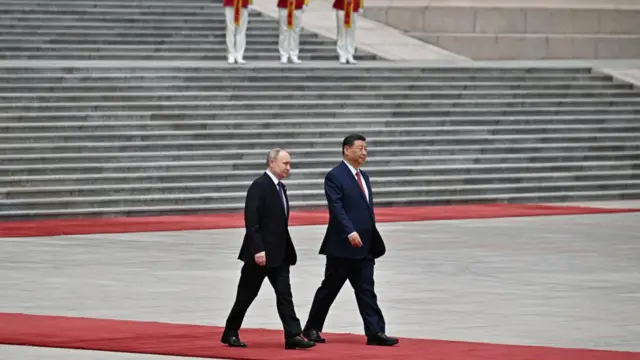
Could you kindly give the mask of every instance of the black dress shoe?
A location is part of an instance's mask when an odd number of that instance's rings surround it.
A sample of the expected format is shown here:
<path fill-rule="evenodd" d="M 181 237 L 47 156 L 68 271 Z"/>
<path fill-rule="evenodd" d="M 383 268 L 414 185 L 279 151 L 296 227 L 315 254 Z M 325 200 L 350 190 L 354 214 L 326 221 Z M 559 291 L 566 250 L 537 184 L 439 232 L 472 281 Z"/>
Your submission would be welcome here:
<path fill-rule="evenodd" d="M 248 346 L 237 337 L 235 336 L 224 336 L 221 338 L 221 342 L 231 347 L 238 347 L 245 348 Z"/>
<path fill-rule="evenodd" d="M 285 340 L 285 349 L 305 349 L 313 347 L 317 344 L 313 341 L 309 341 L 305 339 L 301 336 L 295 336 L 297 337 L 290 338 Z"/>
<path fill-rule="evenodd" d="M 319 332 L 313 329 L 308 330 L 303 332 L 303 336 L 307 339 L 316 343 L 325 343 L 327 339 L 322 338 Z"/>
<path fill-rule="evenodd" d="M 396 338 L 389 337 L 383 333 L 379 333 L 372 336 L 368 337 L 367 336 L 367 340 L 366 345 L 387 346 L 391 346 L 395 345 L 399 343 L 399 340 Z"/>

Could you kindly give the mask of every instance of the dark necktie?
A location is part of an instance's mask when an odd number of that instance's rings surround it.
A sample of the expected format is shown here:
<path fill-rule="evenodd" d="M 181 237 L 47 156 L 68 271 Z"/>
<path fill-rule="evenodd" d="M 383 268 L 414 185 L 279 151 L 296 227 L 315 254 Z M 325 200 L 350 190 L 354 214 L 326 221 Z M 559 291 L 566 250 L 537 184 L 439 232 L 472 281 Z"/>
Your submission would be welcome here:
<path fill-rule="evenodd" d="M 279 194 L 281 198 L 282 204 L 286 214 L 287 210 L 286 199 L 284 193 L 284 185 L 282 182 L 278 182 L 278 188 Z"/>
<path fill-rule="evenodd" d="M 368 201 L 367 195 L 365 189 L 361 175 L 360 171 L 356 171 L 356 174 L 357 180 L 365 197 L 366 200 Z"/>

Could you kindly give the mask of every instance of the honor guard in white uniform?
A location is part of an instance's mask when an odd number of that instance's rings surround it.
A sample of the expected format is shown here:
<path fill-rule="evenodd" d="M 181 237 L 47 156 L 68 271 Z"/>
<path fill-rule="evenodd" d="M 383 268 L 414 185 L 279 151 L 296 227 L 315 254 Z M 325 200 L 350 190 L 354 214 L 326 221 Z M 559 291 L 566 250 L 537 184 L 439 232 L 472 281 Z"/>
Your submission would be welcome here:
<path fill-rule="evenodd" d="M 308 6 L 309 0 L 278 0 L 277 3 L 279 18 L 279 40 L 278 45 L 281 58 L 281 63 L 287 63 L 289 59 L 296 64 L 301 63 L 298 57 L 299 51 L 300 36 L 302 28 L 302 19 L 305 8 Z"/>
<path fill-rule="evenodd" d="M 252 0 L 223 0 L 223 6 L 225 7 L 226 27 L 227 59 L 229 64 L 233 64 L 237 62 L 239 64 L 244 64 L 245 60 L 243 58 L 246 46 L 246 33 L 248 21 L 249 11 L 252 4 Z"/>
<path fill-rule="evenodd" d="M 344 64 L 348 63 L 355 64 L 358 62 L 354 59 L 354 55 L 356 47 L 356 33 L 357 15 L 363 12 L 364 4 L 364 0 L 335 0 L 333 6 L 336 11 L 337 29 L 337 50 L 339 57 L 339 63 Z"/>

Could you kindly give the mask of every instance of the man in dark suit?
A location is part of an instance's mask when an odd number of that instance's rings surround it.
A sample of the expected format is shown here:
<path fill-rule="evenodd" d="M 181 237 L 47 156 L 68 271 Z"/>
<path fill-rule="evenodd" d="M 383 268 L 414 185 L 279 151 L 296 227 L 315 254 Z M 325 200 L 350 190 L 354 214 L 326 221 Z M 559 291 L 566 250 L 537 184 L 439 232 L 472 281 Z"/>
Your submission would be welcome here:
<path fill-rule="evenodd" d="M 324 186 L 330 217 L 325 236 L 319 253 L 326 256 L 325 277 L 315 295 L 303 333 L 309 340 L 322 343 L 326 341 L 320 334 L 331 306 L 345 282 L 349 281 L 354 290 L 358 308 L 364 324 L 364 329 L 368 345 L 392 346 L 398 343 L 398 339 L 388 337 L 385 333 L 385 322 L 382 312 L 377 303 L 377 296 L 374 289 L 374 271 L 375 259 L 381 257 L 386 251 L 384 242 L 376 226 L 372 191 L 368 175 L 360 170 L 360 166 L 365 162 L 367 155 L 366 137 L 358 134 L 346 136 L 342 145 L 343 161 L 326 174 Z"/>
<path fill-rule="evenodd" d="M 297 263 L 297 255 L 288 228 L 289 204 L 285 186 L 281 180 L 287 177 L 290 170 L 291 159 L 288 152 L 280 149 L 274 149 L 269 152 L 267 159 L 268 170 L 250 185 L 247 193 L 244 212 L 246 231 L 238 258 L 244 262 L 241 273 L 235 302 L 227 319 L 221 342 L 232 347 L 246 347 L 245 343 L 240 340 L 238 332 L 248 309 L 257 296 L 265 277 L 269 280 L 275 292 L 277 300 L 277 311 L 284 327 L 285 349 L 309 348 L 315 346 L 314 342 L 304 339 L 301 335 L 302 331 L 300 322 L 295 313 L 290 283 L 290 267 Z"/>

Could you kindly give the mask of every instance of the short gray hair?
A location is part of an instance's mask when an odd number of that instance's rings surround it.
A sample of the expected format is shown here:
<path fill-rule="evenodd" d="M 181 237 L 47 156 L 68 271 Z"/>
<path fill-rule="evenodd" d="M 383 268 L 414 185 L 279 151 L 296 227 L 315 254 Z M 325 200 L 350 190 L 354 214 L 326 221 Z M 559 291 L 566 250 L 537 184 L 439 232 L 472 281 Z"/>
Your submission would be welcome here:
<path fill-rule="evenodd" d="M 271 149 L 268 153 L 266 161 L 266 165 L 269 166 L 271 161 L 275 161 L 282 151 L 283 152 L 287 152 L 288 154 L 288 150 L 280 148 L 273 148 L 275 149 Z"/>

